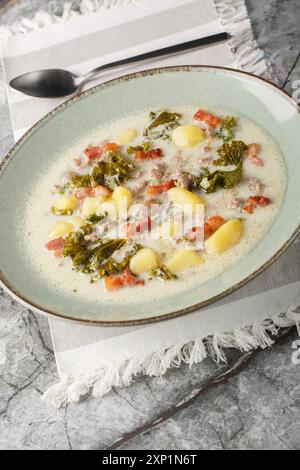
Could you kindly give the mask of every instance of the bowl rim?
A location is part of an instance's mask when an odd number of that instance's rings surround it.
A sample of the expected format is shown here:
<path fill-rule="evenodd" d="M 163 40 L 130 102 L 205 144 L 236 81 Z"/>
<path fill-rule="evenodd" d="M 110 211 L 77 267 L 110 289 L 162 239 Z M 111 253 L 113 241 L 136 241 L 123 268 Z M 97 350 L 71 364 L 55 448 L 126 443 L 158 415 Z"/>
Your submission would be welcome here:
<path fill-rule="evenodd" d="M 116 321 L 80 319 L 55 312 L 45 308 L 41 305 L 36 304 L 19 292 L 6 278 L 0 268 L 0 286 L 13 298 L 26 307 L 44 316 L 55 319 L 88 326 L 111 327 L 124 327 L 151 324 L 176 318 L 196 311 L 204 307 L 208 306 L 232 293 L 249 282 L 265 270 L 277 260 L 292 243 L 300 233 L 300 223 L 297 228 L 283 245 L 267 261 L 251 274 L 229 288 L 218 294 L 206 300 L 185 308 L 166 313 L 162 315 L 145 318 L 130 320 L 120 320 Z M 127 81 L 141 77 L 169 72 L 210 71 L 214 71 L 218 72 L 223 71 L 238 75 L 247 76 L 271 86 L 293 105 L 300 115 L 300 107 L 294 100 L 289 93 L 276 84 L 264 78 L 249 72 L 228 67 L 208 65 L 182 65 L 178 66 L 167 66 L 143 70 L 123 75 L 107 81 L 90 88 L 71 97 L 45 115 L 30 128 L 13 146 L 4 158 L 0 163 L 0 178 L 8 163 L 26 140 L 32 134 L 41 126 L 65 108 L 79 101 L 85 97 L 91 95 L 108 86 L 116 84 L 120 82 Z"/>

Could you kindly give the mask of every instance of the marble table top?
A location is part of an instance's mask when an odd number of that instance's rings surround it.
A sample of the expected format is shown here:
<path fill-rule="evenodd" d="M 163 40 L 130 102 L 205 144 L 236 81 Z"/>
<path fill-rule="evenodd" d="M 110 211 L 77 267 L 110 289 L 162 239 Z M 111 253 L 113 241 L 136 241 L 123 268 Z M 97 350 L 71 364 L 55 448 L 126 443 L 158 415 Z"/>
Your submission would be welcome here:
<path fill-rule="evenodd" d="M 0 290 L 0 449 L 145 449 L 149 450 L 228 449 L 300 449 L 300 366 L 292 363 L 292 342 L 297 339 L 296 329 L 284 331 L 271 349 L 243 354 L 231 351 L 226 365 L 216 365 L 209 359 L 191 368 L 184 366 L 169 371 L 163 379 L 139 377 L 131 388 L 117 389 L 101 400 L 89 398 L 79 404 L 57 411 L 44 404 L 40 399 L 43 392 L 58 379 L 47 320 L 21 306 Z M 246 0 L 256 37 L 260 46 L 271 61 L 279 84 L 291 92 L 293 80 L 300 79 L 300 0 Z M 11 23 L 22 16 L 31 17 L 39 9 L 58 13 L 62 10 L 63 0 L 10 0 L 0 1 L 0 24 Z M 0 157 L 6 154 L 13 142 L 2 74 L 0 69 Z"/>

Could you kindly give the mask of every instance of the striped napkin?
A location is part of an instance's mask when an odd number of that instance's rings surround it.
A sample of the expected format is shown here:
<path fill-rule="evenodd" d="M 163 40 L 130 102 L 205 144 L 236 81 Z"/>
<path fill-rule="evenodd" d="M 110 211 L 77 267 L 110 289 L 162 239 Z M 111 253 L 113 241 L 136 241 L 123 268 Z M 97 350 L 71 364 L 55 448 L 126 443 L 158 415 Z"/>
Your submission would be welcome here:
<path fill-rule="evenodd" d="M 163 375 L 169 367 L 182 361 L 192 364 L 201 361 L 208 353 L 219 361 L 226 359 L 224 349 L 233 346 L 245 351 L 259 346 L 265 347 L 273 343 L 269 334 L 275 334 L 278 327 L 294 324 L 300 319 L 294 308 L 300 304 L 300 257 L 299 244 L 294 243 L 286 253 L 265 272 L 231 295 L 207 308 L 184 317 L 156 324 L 137 327 L 115 328 L 88 327 L 49 319 L 58 370 L 61 381 L 47 392 L 44 398 L 53 405 L 58 407 L 71 402 L 76 402 L 91 389 L 97 398 L 109 392 L 112 386 L 128 386 L 135 374 Z M 62 67 L 79 74 L 105 63 L 224 31 L 230 32 L 232 36 L 230 44 L 219 44 L 103 73 L 87 86 L 93 85 L 129 72 L 164 65 L 197 64 L 218 65 L 235 67 L 270 78 L 272 72 L 252 37 L 251 27 L 243 0 L 164 0 L 150 2 L 146 0 L 121 0 L 102 2 L 83 0 L 81 8 L 83 14 L 77 15 L 66 6 L 63 16 L 59 18 L 40 13 L 33 21 L 22 21 L 10 28 L 0 28 L 2 40 L 2 58 L 6 81 L 25 72 L 43 68 Z M 16 139 L 48 112 L 61 103 L 62 99 L 44 100 L 27 97 L 7 88 L 7 93 L 14 133 Z"/>

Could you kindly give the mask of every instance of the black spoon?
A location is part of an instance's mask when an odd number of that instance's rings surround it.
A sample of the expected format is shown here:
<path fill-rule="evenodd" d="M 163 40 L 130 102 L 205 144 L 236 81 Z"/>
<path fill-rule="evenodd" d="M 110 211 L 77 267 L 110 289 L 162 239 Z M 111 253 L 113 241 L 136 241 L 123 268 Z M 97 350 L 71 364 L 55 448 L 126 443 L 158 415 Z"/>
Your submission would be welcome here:
<path fill-rule="evenodd" d="M 70 95 L 81 89 L 82 86 L 100 72 L 111 68 L 136 62 L 191 49 L 212 44 L 223 41 L 228 40 L 230 36 L 225 32 L 195 40 L 157 50 L 107 64 L 99 67 L 82 76 L 78 76 L 66 70 L 60 69 L 49 69 L 30 72 L 17 77 L 10 81 L 10 86 L 16 90 L 31 96 L 43 98 L 55 98 Z"/>

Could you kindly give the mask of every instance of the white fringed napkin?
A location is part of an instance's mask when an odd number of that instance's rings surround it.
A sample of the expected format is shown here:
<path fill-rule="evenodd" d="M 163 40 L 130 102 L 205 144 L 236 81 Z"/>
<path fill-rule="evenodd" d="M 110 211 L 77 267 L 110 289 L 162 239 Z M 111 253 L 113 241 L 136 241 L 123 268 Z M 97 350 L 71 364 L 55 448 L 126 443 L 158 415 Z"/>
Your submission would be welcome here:
<path fill-rule="evenodd" d="M 299 305 L 300 273 L 300 258 L 299 243 L 294 243 L 284 255 L 265 272 L 233 294 L 205 309 L 177 319 L 141 327 L 109 328 L 88 327 L 49 319 L 58 370 L 61 382 L 50 389 L 44 396 L 45 400 L 57 407 L 77 401 L 92 388 L 94 396 L 102 396 L 110 391 L 112 386 L 127 386 L 136 374 L 143 373 L 151 376 L 163 375 L 169 367 L 182 361 L 192 364 L 201 361 L 208 353 L 218 361 L 225 360 L 224 348 L 235 347 L 243 351 L 271 345 L 270 333 L 275 335 L 278 327 L 291 325 L 299 322 L 300 316 L 295 307 Z M 83 73 L 103 63 L 205 36 L 227 30 L 233 37 L 229 44 L 218 44 L 155 61 L 151 61 L 101 74 L 90 86 L 128 72 L 165 65 L 193 64 L 220 65 L 240 68 L 271 79 L 271 71 L 252 37 L 251 27 L 243 0 L 163 0 L 150 2 L 146 0 L 120 0 L 110 1 L 82 0 L 81 16 L 74 13 L 69 2 L 65 7 L 63 17 L 54 17 L 40 12 L 33 21 L 23 20 L 9 28 L 5 27 L 0 28 L 2 40 L 2 58 L 6 81 L 24 72 L 40 68 L 61 67 L 79 73 Z M 16 140 L 41 117 L 62 102 L 62 100 L 42 100 L 26 97 L 7 88 L 9 106 Z"/>

